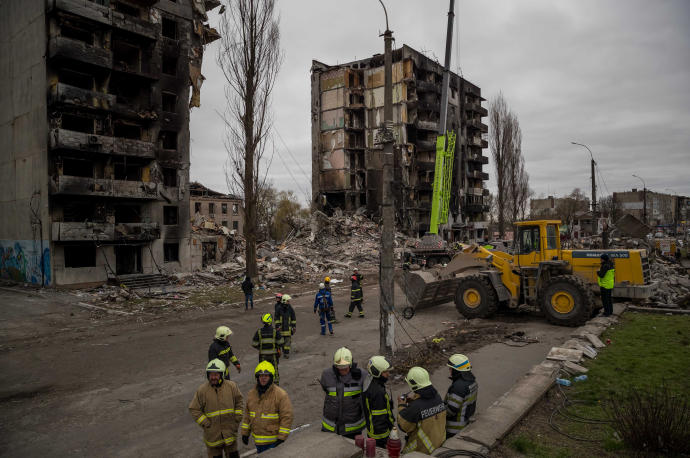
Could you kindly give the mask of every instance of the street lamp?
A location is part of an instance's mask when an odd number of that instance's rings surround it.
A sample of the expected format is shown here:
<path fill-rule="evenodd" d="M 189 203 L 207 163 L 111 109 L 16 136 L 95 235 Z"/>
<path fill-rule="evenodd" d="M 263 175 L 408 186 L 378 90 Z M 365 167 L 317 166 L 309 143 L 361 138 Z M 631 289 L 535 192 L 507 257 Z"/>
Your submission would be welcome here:
<path fill-rule="evenodd" d="M 594 236 L 597 232 L 598 222 L 596 195 L 595 168 L 595 163 L 591 149 L 587 145 L 580 143 L 571 141 L 571 144 L 581 146 L 587 149 L 590 155 L 591 161 L 591 167 L 592 205 L 592 232 Z"/>
<path fill-rule="evenodd" d="M 646 225 L 647 223 L 647 213 L 646 206 L 647 208 L 646 201 L 647 201 L 646 196 L 646 184 L 644 180 L 639 176 L 635 174 L 632 174 L 632 176 L 637 178 L 641 180 L 643 184 L 643 220 Z"/>

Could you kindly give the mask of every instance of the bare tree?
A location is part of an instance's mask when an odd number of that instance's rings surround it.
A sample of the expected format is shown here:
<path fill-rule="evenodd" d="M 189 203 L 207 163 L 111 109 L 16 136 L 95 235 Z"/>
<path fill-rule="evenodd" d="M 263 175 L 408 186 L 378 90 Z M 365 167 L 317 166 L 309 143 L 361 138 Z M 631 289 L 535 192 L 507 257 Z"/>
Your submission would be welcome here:
<path fill-rule="evenodd" d="M 276 79 L 283 57 L 280 47 L 279 19 L 275 10 L 275 0 L 228 0 L 225 14 L 221 16 L 219 26 L 221 37 L 217 60 L 226 80 L 225 91 L 226 107 L 223 114 L 226 130 L 224 142 L 227 158 L 225 173 L 229 191 L 244 197 L 243 207 L 245 219 L 244 232 L 246 243 L 246 274 L 252 277 L 257 276 L 256 259 L 257 203 L 266 180 L 265 171 L 262 175 L 261 162 L 269 142 L 272 125 L 270 102 Z"/>

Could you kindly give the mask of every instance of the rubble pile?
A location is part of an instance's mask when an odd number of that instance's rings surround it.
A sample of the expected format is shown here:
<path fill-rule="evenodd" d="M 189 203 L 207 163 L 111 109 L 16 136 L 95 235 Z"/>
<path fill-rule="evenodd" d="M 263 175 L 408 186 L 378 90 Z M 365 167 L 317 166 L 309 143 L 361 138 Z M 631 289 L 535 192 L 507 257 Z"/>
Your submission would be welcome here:
<path fill-rule="evenodd" d="M 668 308 L 681 308 L 686 309 L 690 308 L 690 277 L 687 270 L 680 265 L 672 261 L 668 261 L 661 257 L 657 257 L 654 262 L 650 264 L 652 280 L 658 282 L 657 292 L 642 305 Z"/>

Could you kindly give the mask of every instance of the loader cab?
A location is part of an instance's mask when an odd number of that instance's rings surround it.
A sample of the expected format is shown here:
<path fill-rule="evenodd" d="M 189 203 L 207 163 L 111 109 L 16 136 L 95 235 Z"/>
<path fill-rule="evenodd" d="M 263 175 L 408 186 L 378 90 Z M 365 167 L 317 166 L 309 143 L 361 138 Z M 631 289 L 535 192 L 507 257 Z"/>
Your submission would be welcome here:
<path fill-rule="evenodd" d="M 559 226 L 561 221 L 555 220 L 539 220 L 537 221 L 529 221 L 514 223 L 517 227 L 517 235 L 515 241 L 515 253 L 519 267 L 537 267 L 540 262 L 557 259 L 561 259 Z"/>

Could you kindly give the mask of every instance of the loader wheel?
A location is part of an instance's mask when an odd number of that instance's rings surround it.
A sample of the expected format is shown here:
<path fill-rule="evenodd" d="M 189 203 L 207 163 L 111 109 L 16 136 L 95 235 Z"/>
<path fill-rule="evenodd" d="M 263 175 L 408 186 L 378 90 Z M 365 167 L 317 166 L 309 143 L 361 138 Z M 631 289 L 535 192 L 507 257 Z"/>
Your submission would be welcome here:
<path fill-rule="evenodd" d="M 540 293 L 539 303 L 542 311 L 549 322 L 553 324 L 564 326 L 579 326 L 585 323 L 591 316 L 593 305 L 593 296 L 590 290 L 580 278 L 572 275 L 555 276 L 550 283 L 544 287 Z"/>
<path fill-rule="evenodd" d="M 458 312 L 466 318 L 487 318 L 493 315 L 497 311 L 498 305 L 498 300 L 497 295 L 489 279 L 483 275 L 472 275 L 465 278 L 460 282 L 455 295 L 455 302 Z"/>

